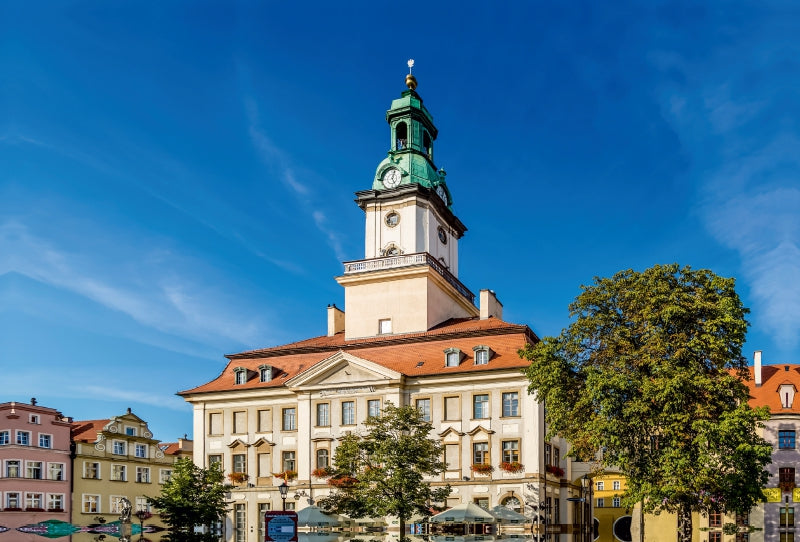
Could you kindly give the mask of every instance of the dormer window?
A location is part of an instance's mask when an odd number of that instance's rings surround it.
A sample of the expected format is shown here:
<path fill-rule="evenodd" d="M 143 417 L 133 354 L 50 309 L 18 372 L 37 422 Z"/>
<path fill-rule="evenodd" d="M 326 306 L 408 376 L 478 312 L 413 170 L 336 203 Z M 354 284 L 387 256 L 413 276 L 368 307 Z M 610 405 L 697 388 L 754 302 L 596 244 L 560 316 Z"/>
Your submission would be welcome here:
<path fill-rule="evenodd" d="M 247 381 L 247 369 L 242 367 L 238 367 L 234 369 L 235 379 L 235 385 L 245 384 Z"/>
<path fill-rule="evenodd" d="M 779 388 L 779 393 L 781 404 L 783 408 L 792 408 L 793 401 L 795 393 L 795 387 L 791 384 L 782 384 Z"/>
<path fill-rule="evenodd" d="M 268 365 L 260 365 L 259 368 L 260 382 L 268 382 L 272 380 L 273 375 L 273 371 L 272 366 Z"/>
<path fill-rule="evenodd" d="M 449 348 L 444 351 L 445 355 L 445 367 L 455 367 L 459 365 L 461 361 L 462 354 L 459 348 Z"/>
<path fill-rule="evenodd" d="M 487 365 L 491 357 L 492 351 L 488 346 L 482 345 L 478 345 L 473 348 L 474 354 L 474 361 L 475 365 Z"/>

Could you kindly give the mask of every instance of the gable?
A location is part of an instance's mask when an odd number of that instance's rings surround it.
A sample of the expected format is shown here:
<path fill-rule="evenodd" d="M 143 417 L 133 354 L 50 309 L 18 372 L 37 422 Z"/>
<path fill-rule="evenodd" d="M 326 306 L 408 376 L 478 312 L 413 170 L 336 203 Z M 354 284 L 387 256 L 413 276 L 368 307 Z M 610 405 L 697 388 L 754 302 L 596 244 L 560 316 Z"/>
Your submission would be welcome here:
<path fill-rule="evenodd" d="M 308 390 L 330 388 L 343 388 L 382 385 L 400 381 L 403 377 L 400 373 L 368 360 L 341 350 L 288 380 L 285 385 L 290 388 Z"/>

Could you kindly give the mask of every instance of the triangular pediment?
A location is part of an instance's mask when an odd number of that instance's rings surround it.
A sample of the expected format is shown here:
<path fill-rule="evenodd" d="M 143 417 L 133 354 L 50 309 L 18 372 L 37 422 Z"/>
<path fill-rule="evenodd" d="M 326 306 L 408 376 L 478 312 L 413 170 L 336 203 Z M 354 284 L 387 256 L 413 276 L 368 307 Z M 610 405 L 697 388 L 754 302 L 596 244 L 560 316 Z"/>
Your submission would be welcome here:
<path fill-rule="evenodd" d="M 249 445 L 241 440 L 237 438 L 229 444 L 228 443 L 228 447 L 234 450 L 240 448 L 247 448 Z"/>
<path fill-rule="evenodd" d="M 495 433 L 495 431 L 486 428 L 480 425 L 466 433 L 474 438 L 482 435 L 486 437 L 490 435 Z"/>
<path fill-rule="evenodd" d="M 355 356 L 347 352 L 341 350 L 331 356 L 321 361 L 287 381 L 286 386 L 293 389 L 302 389 L 306 390 L 315 389 L 352 389 L 356 393 L 358 388 L 369 388 L 376 385 L 383 385 L 402 380 L 402 374 L 366 359 Z"/>
<path fill-rule="evenodd" d="M 443 442 L 459 442 L 464 433 L 458 431 L 452 427 L 448 427 L 448 428 L 439 434 L 439 436 Z"/>

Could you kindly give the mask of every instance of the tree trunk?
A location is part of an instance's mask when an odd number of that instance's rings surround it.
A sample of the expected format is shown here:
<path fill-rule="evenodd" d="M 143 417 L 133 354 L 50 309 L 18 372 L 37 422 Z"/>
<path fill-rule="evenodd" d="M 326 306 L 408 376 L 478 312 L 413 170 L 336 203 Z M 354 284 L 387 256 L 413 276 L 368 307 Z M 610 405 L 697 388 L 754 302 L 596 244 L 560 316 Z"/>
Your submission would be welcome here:
<path fill-rule="evenodd" d="M 678 512 L 677 539 L 678 542 L 692 542 L 692 514 L 690 505 L 688 504 L 682 504 Z"/>
<path fill-rule="evenodd" d="M 405 520 L 401 515 L 399 518 L 400 541 L 401 542 L 406 538 L 405 531 Z"/>

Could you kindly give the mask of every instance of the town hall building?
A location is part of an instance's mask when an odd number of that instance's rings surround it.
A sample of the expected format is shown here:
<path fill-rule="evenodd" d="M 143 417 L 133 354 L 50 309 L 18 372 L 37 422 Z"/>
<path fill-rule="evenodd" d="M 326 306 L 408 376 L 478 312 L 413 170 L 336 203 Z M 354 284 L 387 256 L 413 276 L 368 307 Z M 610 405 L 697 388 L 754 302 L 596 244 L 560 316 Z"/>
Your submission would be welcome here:
<path fill-rule="evenodd" d="M 193 407 L 194 461 L 203 467 L 219 461 L 235 485 L 224 539 L 239 542 L 263 540 L 262 512 L 284 506 L 277 487 L 287 479 L 291 487 L 285 507 L 299 510 L 332 491 L 322 472 L 330 463 L 339 440 L 348 433 L 359 433 L 367 416 L 378 415 L 385 404 L 415 405 L 434 426 L 430 437 L 441 440 L 447 470 L 430 482 L 453 487 L 446 506 L 470 502 L 489 508 L 502 504 L 537 519 L 553 540 L 571 540 L 578 491 L 564 440 L 545 441 L 544 409 L 528 392 L 518 349 L 539 339 L 529 327 L 504 321 L 502 305 L 493 291 L 484 288 L 477 295 L 459 280 L 459 241 L 468 230 L 455 213 L 455 196 L 448 187 L 445 171 L 435 166 L 437 129 L 418 92 L 416 78 L 409 73 L 403 94 L 392 102 L 387 114 L 392 146 L 355 200 L 365 215 L 365 247 L 363 259 L 345 262 L 342 274 L 335 279 L 344 289 L 344 307 L 327 306 L 327 332 L 297 342 L 228 355 L 228 365 L 216 379 L 180 393 Z"/>

